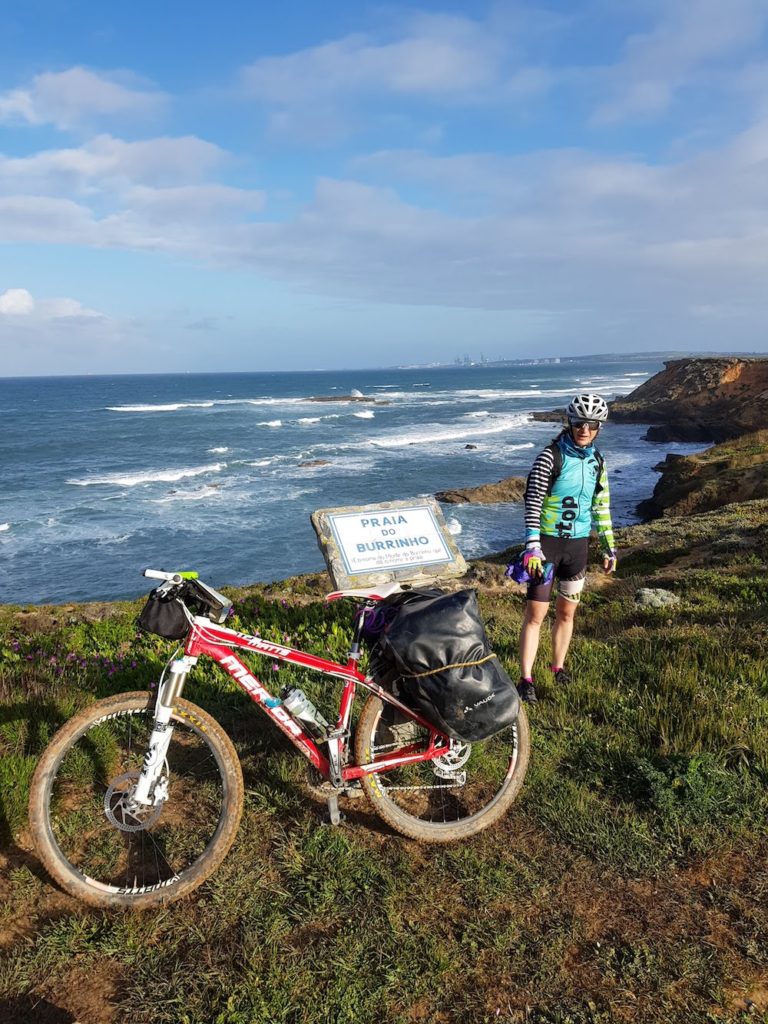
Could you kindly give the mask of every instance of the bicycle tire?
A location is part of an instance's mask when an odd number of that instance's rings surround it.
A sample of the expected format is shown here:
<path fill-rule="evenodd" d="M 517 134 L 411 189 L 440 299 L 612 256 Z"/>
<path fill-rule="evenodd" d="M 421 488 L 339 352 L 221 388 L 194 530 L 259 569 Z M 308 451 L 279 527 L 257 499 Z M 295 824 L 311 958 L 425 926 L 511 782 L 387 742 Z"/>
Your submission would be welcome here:
<path fill-rule="evenodd" d="M 428 761 L 397 769 L 362 776 L 361 782 L 375 812 L 394 829 L 411 838 L 431 843 L 448 843 L 466 838 L 494 824 L 506 813 L 521 789 L 527 770 L 530 754 L 530 732 L 525 708 L 521 707 L 516 723 L 489 739 L 472 745 L 462 770 L 467 769 L 465 783 L 457 783 L 458 773 L 452 779 L 438 776 L 432 762 Z M 363 706 L 356 730 L 355 753 L 357 765 L 372 763 L 378 751 L 406 744 L 403 739 L 390 742 L 397 728 L 409 728 L 413 734 L 407 737 L 407 743 L 418 742 L 418 737 L 428 739 L 428 731 L 375 695 L 370 695 Z M 503 776 L 497 787 L 496 778 L 502 770 Z M 474 799 L 481 805 L 473 809 Z M 503 769 L 505 757 L 510 763 Z"/>
<path fill-rule="evenodd" d="M 210 715 L 187 700 L 177 699 L 172 713 L 173 735 L 166 760 L 169 782 L 167 800 L 149 813 L 149 823 L 122 812 L 123 829 L 116 822 L 121 795 L 128 783 L 119 781 L 137 776 L 154 716 L 154 700 L 148 692 L 129 692 L 100 700 L 81 711 L 59 730 L 45 750 L 33 776 L 29 805 L 29 824 L 39 857 L 52 878 L 67 892 L 92 907 L 141 909 L 168 903 L 191 893 L 216 870 L 234 841 L 242 814 L 244 791 L 241 766 L 233 744 L 220 725 Z M 99 879 L 87 872 L 95 862 L 107 877 Z M 191 861 L 179 871 L 180 857 Z"/>

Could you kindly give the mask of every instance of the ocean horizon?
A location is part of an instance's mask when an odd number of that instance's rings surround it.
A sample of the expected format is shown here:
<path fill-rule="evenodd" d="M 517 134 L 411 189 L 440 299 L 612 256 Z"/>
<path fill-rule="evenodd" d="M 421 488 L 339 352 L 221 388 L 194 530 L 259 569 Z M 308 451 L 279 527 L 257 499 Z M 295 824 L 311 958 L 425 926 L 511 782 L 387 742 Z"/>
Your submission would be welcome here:
<path fill-rule="evenodd" d="M 216 587 L 268 581 L 325 569 L 309 517 L 318 508 L 403 500 L 526 474 L 536 453 L 556 432 L 556 425 L 534 421 L 530 413 L 563 406 L 577 390 L 594 390 L 607 399 L 629 392 L 663 367 L 660 355 L 613 358 L 586 357 L 553 362 L 346 370 L 17 377 L 0 379 L 0 409 L 6 422 L 22 426 L 0 439 L 6 483 L 0 503 L 0 602 L 22 604 L 132 598 L 146 591 L 143 568 L 194 569 Z M 698 451 L 702 445 L 646 443 L 643 425 L 608 425 L 598 441 L 608 464 L 616 526 L 637 521 L 636 504 L 651 494 L 656 478 L 653 468 L 668 451 Z M 450 531 L 467 559 L 501 550 L 523 538 L 521 504 L 443 506 Z M 339 401 L 355 390 L 370 402 Z"/>

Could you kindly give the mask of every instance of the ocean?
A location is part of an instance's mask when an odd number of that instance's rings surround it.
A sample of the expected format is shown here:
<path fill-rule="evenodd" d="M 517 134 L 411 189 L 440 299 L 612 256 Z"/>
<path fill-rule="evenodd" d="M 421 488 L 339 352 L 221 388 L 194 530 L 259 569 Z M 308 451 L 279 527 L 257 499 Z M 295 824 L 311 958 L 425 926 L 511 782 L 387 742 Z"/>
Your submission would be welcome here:
<path fill-rule="evenodd" d="M 0 498 L 0 602 L 18 604 L 120 599 L 148 591 L 143 568 L 194 569 L 215 587 L 273 580 L 325 568 L 309 518 L 314 509 L 404 499 L 526 474 L 537 451 L 557 433 L 555 424 L 533 422 L 530 412 L 563 406 L 577 390 L 595 390 L 607 399 L 630 391 L 663 367 L 659 360 L 604 359 L 503 367 L 487 366 L 307 372 L 14 378 L 0 379 L 0 409 L 6 428 L 0 437 L 4 484 Z M 642 425 L 610 425 L 599 437 L 610 475 L 615 524 L 634 523 L 636 503 L 650 494 L 658 476 L 652 470 L 667 451 L 688 452 L 703 446 L 645 443 Z M 443 506 L 446 520 L 466 558 L 502 549 L 523 538 L 521 504 Z M 375 404 L 310 400 L 348 395 L 354 390 L 377 400 Z"/>

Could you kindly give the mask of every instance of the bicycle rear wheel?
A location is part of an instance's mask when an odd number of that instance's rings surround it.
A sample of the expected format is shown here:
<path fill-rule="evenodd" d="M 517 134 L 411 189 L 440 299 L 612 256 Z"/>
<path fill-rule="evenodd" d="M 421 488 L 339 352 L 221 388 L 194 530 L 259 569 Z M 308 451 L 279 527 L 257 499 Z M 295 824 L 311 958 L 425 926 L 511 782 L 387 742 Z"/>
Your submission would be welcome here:
<path fill-rule="evenodd" d="M 464 839 L 495 823 L 508 809 L 520 791 L 527 770 L 530 750 L 530 735 L 525 709 L 521 707 L 516 723 L 481 743 L 454 745 L 449 755 L 362 777 L 362 785 L 376 812 L 392 827 L 407 836 L 428 842 L 441 843 Z M 404 746 L 427 748 L 430 733 L 413 719 L 372 694 L 364 704 L 356 731 L 356 759 L 358 764 L 368 764 L 383 756 L 391 756 Z"/>
<path fill-rule="evenodd" d="M 214 718 L 186 700 L 176 700 L 172 716 L 173 732 L 163 773 L 169 784 L 165 801 L 134 814 L 124 803 L 128 790 L 137 780 L 153 725 L 154 711 L 149 693 L 134 692 L 106 698 L 84 709 L 58 732 L 44 753 L 33 777 L 29 811 L 31 830 L 39 856 L 52 877 L 70 894 L 92 906 L 141 908 L 173 901 L 197 888 L 220 864 L 235 838 L 243 806 L 243 781 L 239 760 L 231 742 Z"/>

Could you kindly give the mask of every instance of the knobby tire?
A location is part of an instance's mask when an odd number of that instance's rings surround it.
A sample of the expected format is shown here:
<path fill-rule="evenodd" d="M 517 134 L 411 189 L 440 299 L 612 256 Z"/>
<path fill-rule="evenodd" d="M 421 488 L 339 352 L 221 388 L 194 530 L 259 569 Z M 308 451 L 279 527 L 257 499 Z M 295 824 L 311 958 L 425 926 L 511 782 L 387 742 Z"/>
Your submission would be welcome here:
<path fill-rule="evenodd" d="M 242 813 L 244 794 L 242 771 L 234 746 L 220 725 L 206 712 L 184 699 L 175 700 L 172 721 L 174 731 L 168 755 L 169 793 L 155 821 L 132 832 L 119 830 L 108 817 L 103 805 L 109 800 L 110 786 L 122 771 L 133 778 L 144 754 L 139 741 L 153 723 L 153 698 L 146 692 L 132 692 L 105 698 L 84 709 L 58 731 L 43 754 L 32 780 L 29 808 L 30 826 L 37 851 L 48 872 L 64 890 L 92 907 L 140 909 L 165 904 L 189 894 L 215 871 L 234 842 Z M 102 865 L 105 880 L 88 876 L 82 864 Z M 180 871 L 177 866 L 183 857 L 190 860 Z M 134 734 L 137 741 L 135 752 L 131 747 Z M 119 799 L 120 788 L 112 793 Z"/>
<path fill-rule="evenodd" d="M 442 785 L 447 781 L 436 776 L 430 762 L 422 762 L 418 765 L 362 776 L 361 783 L 376 813 L 394 829 L 411 838 L 432 843 L 447 843 L 467 838 L 497 822 L 508 810 L 522 787 L 530 756 L 530 732 L 525 708 L 521 706 L 516 723 L 490 739 L 474 744 L 468 761 L 466 784 L 452 787 Z M 374 762 L 377 751 L 397 747 L 397 727 L 409 729 L 407 717 L 374 695 L 370 695 L 363 706 L 356 730 L 355 754 L 358 765 Z M 401 746 L 417 737 L 426 742 L 428 733 L 411 721 L 414 735 L 399 741 Z"/>

